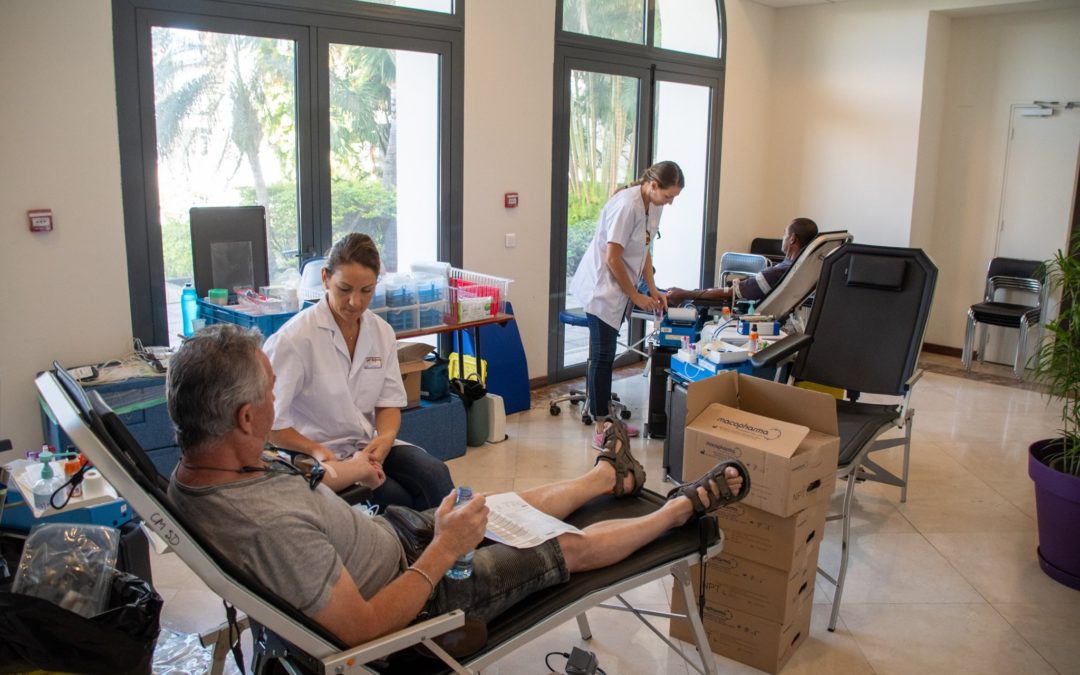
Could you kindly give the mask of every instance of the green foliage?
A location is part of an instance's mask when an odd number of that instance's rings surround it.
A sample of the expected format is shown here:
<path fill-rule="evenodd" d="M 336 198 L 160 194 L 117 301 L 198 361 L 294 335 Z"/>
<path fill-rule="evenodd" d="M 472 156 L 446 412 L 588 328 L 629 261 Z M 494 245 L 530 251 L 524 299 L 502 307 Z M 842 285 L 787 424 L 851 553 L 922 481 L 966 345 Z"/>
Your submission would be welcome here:
<path fill-rule="evenodd" d="M 1045 264 L 1051 289 L 1060 289 L 1062 293 L 1062 307 L 1058 317 L 1047 324 L 1045 336 L 1034 357 L 1034 379 L 1047 386 L 1049 395 L 1060 398 L 1062 427 L 1060 431 L 1065 441 L 1061 452 L 1047 459 L 1051 466 L 1069 474 L 1080 476 L 1080 260 L 1075 253 L 1070 255 L 1059 249 L 1054 258 Z M 1073 242 L 1073 251 L 1080 251 L 1080 235 Z"/>
<path fill-rule="evenodd" d="M 162 223 L 162 247 L 164 262 L 164 274 L 166 279 L 182 282 L 192 281 L 193 277 L 193 264 L 189 221 L 185 219 L 171 219 Z"/>
<path fill-rule="evenodd" d="M 600 212 L 607 198 L 603 185 L 595 181 L 584 186 L 582 193 L 569 195 L 567 222 L 567 262 L 566 269 L 569 274 L 573 274 L 577 267 L 596 231 Z"/>
<path fill-rule="evenodd" d="M 386 187 L 376 176 L 369 175 L 353 180 L 337 179 L 332 182 L 332 195 L 331 214 L 333 235 L 335 239 L 349 232 L 362 232 L 370 234 L 381 252 L 387 242 L 387 237 L 396 222 L 396 195 L 394 189 Z"/>

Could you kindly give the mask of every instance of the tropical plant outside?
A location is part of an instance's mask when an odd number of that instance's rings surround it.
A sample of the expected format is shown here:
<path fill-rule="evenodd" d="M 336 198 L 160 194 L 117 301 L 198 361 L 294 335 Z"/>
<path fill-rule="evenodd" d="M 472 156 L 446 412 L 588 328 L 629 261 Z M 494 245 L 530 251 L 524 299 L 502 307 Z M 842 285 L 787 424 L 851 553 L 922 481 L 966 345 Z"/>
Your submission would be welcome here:
<path fill-rule="evenodd" d="M 165 278 L 182 283 L 193 278 L 188 210 L 193 206 L 261 205 L 266 208 L 270 282 L 280 283 L 296 274 L 299 237 L 297 170 L 296 55 L 293 41 L 161 27 L 153 29 L 155 108 L 157 124 L 162 238 Z M 396 173 L 394 165 L 394 51 L 351 47 L 336 51 L 330 75 L 336 96 L 331 100 L 332 230 L 336 236 L 351 231 L 369 232 L 391 261 L 396 253 Z"/>
<path fill-rule="evenodd" d="M 1059 249 L 1054 258 L 1045 263 L 1046 276 L 1052 290 L 1060 290 L 1062 299 L 1061 309 L 1057 318 L 1047 323 L 1045 336 L 1034 356 L 1034 379 L 1047 386 L 1049 396 L 1061 398 L 1061 433 L 1063 441 L 1061 450 L 1045 458 L 1048 465 L 1068 474 L 1080 476 L 1080 259 L 1075 254 L 1070 255 Z M 1073 241 L 1073 251 L 1080 251 L 1080 235 Z"/>

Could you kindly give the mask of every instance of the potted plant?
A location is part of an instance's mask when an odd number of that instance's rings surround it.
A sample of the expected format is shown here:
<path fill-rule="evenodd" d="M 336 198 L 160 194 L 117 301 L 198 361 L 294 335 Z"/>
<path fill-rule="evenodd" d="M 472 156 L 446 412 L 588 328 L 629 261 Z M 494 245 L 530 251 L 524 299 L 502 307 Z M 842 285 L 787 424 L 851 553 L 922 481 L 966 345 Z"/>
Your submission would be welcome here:
<path fill-rule="evenodd" d="M 1059 250 L 1054 258 L 1046 263 L 1047 281 L 1053 289 L 1061 288 L 1062 308 L 1059 316 L 1047 324 L 1045 335 L 1034 356 L 1034 379 L 1047 387 L 1047 395 L 1061 402 L 1061 423 L 1060 436 L 1035 442 L 1029 448 L 1029 474 L 1035 483 L 1040 567 L 1052 578 L 1072 588 L 1080 589 L 1080 455 L 1080 258 Z M 1080 236 L 1074 240 L 1073 251 L 1080 250 Z"/>

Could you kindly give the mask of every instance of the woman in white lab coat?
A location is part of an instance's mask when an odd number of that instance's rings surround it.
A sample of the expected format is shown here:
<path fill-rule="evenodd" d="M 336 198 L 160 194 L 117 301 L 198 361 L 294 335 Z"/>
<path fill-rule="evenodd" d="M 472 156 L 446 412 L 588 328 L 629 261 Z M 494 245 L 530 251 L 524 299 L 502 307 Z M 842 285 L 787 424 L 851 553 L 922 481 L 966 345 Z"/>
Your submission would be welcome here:
<path fill-rule="evenodd" d="M 633 305 L 650 312 L 666 309 L 666 296 L 657 289 L 653 276 L 651 244 L 657 233 L 662 209 L 679 195 L 685 183 L 681 168 L 674 162 L 663 161 L 650 166 L 636 181 L 615 193 L 601 211 L 597 231 L 578 266 L 569 290 L 583 305 L 588 321 L 590 340 L 590 361 L 587 384 L 591 415 L 598 420 L 609 414 L 613 365 L 616 351 L 616 340 L 622 323 Z M 641 279 L 647 284 L 647 294 L 637 290 Z M 639 432 L 628 426 L 631 436 Z"/>
<path fill-rule="evenodd" d="M 381 263 L 378 250 L 368 234 L 352 233 L 339 240 L 331 249 L 321 276 L 326 295 L 314 306 L 302 311 L 266 341 L 263 347 L 275 371 L 275 421 L 269 438 L 276 446 L 312 454 L 325 464 L 327 485 L 339 491 L 357 483 L 374 489 L 374 502 L 381 505 L 398 504 L 421 510 L 436 506 L 454 487 L 445 464 L 416 446 L 396 440 L 401 422 L 401 410 L 407 400 L 398 364 L 394 331 L 384 320 L 368 310 L 375 288 Z"/>

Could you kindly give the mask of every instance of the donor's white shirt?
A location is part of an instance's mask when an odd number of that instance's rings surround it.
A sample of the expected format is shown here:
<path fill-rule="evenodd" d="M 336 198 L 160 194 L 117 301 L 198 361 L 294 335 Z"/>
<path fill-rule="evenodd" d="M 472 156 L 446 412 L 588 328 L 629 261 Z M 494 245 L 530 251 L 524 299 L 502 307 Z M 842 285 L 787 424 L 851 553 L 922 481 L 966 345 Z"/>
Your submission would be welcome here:
<path fill-rule="evenodd" d="M 301 311 L 268 339 L 263 346 L 276 374 L 274 430 L 293 428 L 304 436 L 329 448 L 341 459 L 362 448 L 375 437 L 375 409 L 383 407 L 405 407 L 407 400 L 398 362 L 395 333 L 388 323 L 369 310 L 363 314 L 354 356 L 350 362 L 346 344 L 324 296 L 315 306 Z"/>

